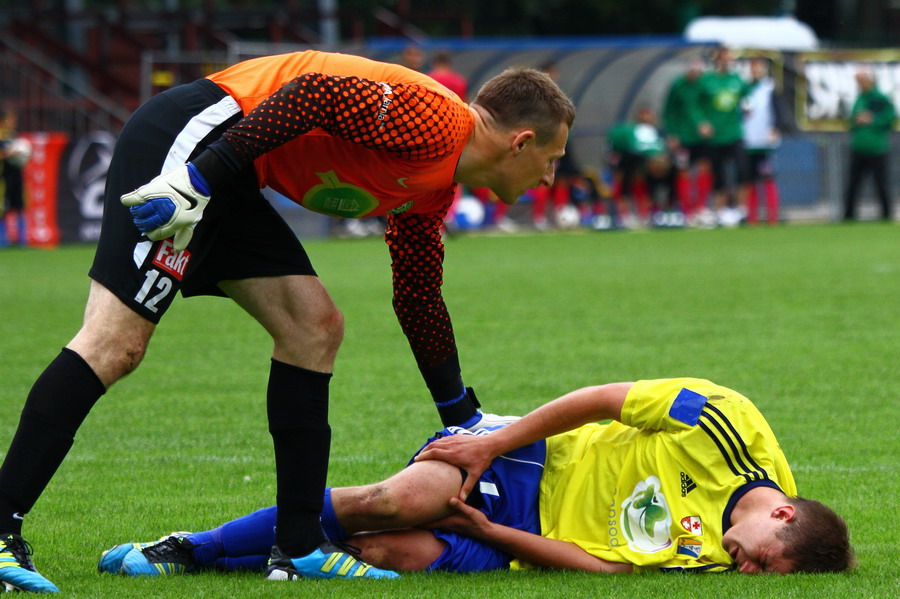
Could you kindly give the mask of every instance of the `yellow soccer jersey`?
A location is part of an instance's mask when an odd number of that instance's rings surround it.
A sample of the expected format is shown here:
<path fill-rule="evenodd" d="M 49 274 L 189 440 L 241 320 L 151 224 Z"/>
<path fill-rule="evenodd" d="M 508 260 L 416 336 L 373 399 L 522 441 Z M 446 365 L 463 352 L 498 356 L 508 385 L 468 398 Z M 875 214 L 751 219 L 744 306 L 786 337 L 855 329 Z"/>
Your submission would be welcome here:
<path fill-rule="evenodd" d="M 591 424 L 547 440 L 547 460 L 540 488 L 540 516 L 543 536 L 572 542 L 594 556 L 610 561 L 634 564 L 636 571 L 683 569 L 718 571 L 732 567 L 733 562 L 721 545 L 722 534 L 730 525 L 730 513 L 738 499 L 753 487 L 766 486 L 778 488 L 791 497 L 796 495 L 795 483 L 781 448 L 763 416 L 747 398 L 731 390 L 702 379 L 680 378 L 637 382 L 629 392 L 622 410 L 622 423 Z"/>

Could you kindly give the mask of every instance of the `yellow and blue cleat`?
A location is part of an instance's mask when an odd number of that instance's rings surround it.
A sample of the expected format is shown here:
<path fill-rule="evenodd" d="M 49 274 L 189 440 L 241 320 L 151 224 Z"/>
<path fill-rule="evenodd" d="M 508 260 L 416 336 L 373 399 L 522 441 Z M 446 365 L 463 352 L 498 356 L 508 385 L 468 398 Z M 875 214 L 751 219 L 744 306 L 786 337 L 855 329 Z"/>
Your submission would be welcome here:
<path fill-rule="evenodd" d="M 344 544 L 325 542 L 308 555 L 297 558 L 292 558 L 284 554 L 278 546 L 273 546 L 268 563 L 267 572 L 267 580 L 296 580 L 302 578 L 399 578 L 399 574 L 394 571 L 376 568 L 360 560 L 358 548 Z"/>
<path fill-rule="evenodd" d="M 30 547 L 20 535 L 14 534 L 6 534 L 0 538 L 0 583 L 2 583 L 2 590 L 9 591 L 16 591 L 55 593 L 60 591 L 53 583 L 37 572 L 30 558 L 32 552 Z"/>

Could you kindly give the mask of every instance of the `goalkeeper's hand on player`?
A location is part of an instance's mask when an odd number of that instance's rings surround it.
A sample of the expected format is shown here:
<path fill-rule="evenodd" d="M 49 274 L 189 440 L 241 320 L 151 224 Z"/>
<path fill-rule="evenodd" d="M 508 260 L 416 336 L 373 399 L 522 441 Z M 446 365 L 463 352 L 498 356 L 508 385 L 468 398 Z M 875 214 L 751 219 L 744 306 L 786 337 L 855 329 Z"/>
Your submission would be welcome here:
<path fill-rule="evenodd" d="M 209 185 L 193 164 L 187 163 L 158 176 L 145 185 L 121 197 L 121 203 L 129 208 L 136 227 L 152 241 L 156 241 L 174 236 L 173 244 L 175 252 L 183 250 L 191 240 L 194 228 L 201 219 L 204 210 L 210 199 Z"/>

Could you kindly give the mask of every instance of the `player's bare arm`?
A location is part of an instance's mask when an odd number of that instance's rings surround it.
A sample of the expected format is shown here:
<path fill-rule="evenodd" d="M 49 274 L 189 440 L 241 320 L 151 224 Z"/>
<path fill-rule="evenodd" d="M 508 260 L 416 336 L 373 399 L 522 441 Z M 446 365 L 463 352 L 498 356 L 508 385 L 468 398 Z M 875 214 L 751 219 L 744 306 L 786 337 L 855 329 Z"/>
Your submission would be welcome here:
<path fill-rule="evenodd" d="M 521 561 L 544 568 L 567 570 L 577 570 L 602 573 L 629 573 L 633 570 L 630 564 L 612 562 L 594 557 L 573 543 L 549 538 L 491 522 L 484 513 L 462 502 L 457 498 L 451 498 L 450 503 L 457 513 L 432 525 L 441 527 L 480 540 L 514 556 Z"/>

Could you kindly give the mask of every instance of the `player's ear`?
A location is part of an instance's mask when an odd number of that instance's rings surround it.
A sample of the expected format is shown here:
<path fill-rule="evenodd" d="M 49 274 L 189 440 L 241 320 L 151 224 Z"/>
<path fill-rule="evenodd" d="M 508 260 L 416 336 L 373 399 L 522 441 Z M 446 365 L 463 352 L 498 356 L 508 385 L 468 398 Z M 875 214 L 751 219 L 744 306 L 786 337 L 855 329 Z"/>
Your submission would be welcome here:
<path fill-rule="evenodd" d="M 792 522 L 796 516 L 796 510 L 793 505 L 785 504 L 772 510 L 771 517 L 775 519 L 784 521 L 786 523 Z"/>
<path fill-rule="evenodd" d="M 513 139 L 511 146 L 512 147 L 513 155 L 517 155 L 526 148 L 525 147 L 535 139 L 536 135 L 534 131 L 527 129 L 517 133 Z"/>

